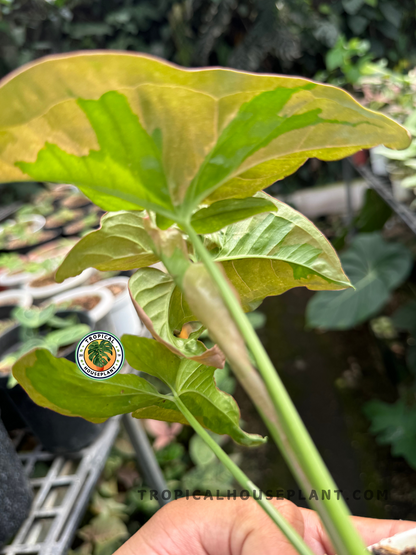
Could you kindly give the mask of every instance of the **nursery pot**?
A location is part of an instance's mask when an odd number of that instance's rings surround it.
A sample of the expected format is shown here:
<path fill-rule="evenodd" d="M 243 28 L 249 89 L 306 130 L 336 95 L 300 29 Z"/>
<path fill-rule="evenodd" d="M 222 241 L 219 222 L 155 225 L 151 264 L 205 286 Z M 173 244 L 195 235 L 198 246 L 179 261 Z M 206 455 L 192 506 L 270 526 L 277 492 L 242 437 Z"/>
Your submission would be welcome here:
<path fill-rule="evenodd" d="M 11 389 L 7 389 L 8 376 L 2 375 L 0 379 L 0 386 L 25 423 L 39 440 L 47 451 L 54 453 L 63 453 L 77 451 L 91 444 L 100 433 L 103 425 L 99 424 L 94 424 L 78 417 L 71 417 L 62 415 L 46 408 L 41 407 L 33 402 L 21 386 L 17 385 Z M 19 330 L 20 326 L 16 326 L 0 337 L 0 357 L 12 350 L 12 346 L 19 342 Z M 93 327 L 93 322 L 86 313 L 75 311 L 61 311 L 56 314 L 63 317 L 76 313 L 81 323 L 85 323 Z M 75 361 L 76 343 L 65 349 L 62 356 L 71 361 Z"/>
<path fill-rule="evenodd" d="M 33 496 L 30 484 L 26 476 L 22 465 L 16 453 L 12 443 L 0 419 L 0 498 L 1 502 L 0 521 L 0 547 L 8 541 L 18 530 L 30 511 Z"/>
<path fill-rule="evenodd" d="M 93 269 L 90 268 L 83 271 L 80 275 L 66 279 L 61 283 L 48 283 L 44 285 L 36 286 L 39 282 L 34 279 L 34 280 L 24 285 L 23 289 L 31 295 L 36 300 L 40 300 L 49 298 L 59 294 L 60 293 L 78 286 L 85 282 L 93 273 Z M 41 277 L 36 279 L 42 279 Z"/>
<path fill-rule="evenodd" d="M 13 248 L 6 248 L 0 249 L 0 252 L 5 253 L 27 254 L 34 249 L 38 247 L 46 244 L 56 239 L 60 236 L 60 232 L 54 231 L 47 231 L 48 235 L 38 242 L 39 243 Z"/>
<path fill-rule="evenodd" d="M 62 234 L 65 227 L 66 226 L 79 220 L 83 217 L 83 211 L 81 210 L 75 210 L 72 212 L 73 218 L 70 220 L 58 223 L 56 222 L 48 222 L 48 220 L 46 220 L 45 229 L 50 230 L 54 230 L 59 231 L 60 234 Z"/>
<path fill-rule="evenodd" d="M 18 306 L 30 307 L 32 303 L 31 296 L 21 290 L 8 290 L 0 293 L 0 320 L 6 319 L 10 319 L 14 308 Z M 11 430 L 23 427 L 24 424 L 19 414 L 10 400 L 6 392 L 0 387 L 0 408 L 2 411 L 2 417 L 4 425 L 7 430 Z M 12 328 L 10 327 L 2 333 L 0 330 L 0 337 Z M 11 327 L 17 327 L 16 323 Z"/>
<path fill-rule="evenodd" d="M 100 290 L 110 290 L 114 298 L 114 303 L 111 312 L 108 314 L 109 330 L 114 332 L 120 337 L 125 333 L 138 335 L 141 331 L 143 326 L 136 312 L 130 297 L 128 286 L 129 277 L 124 276 L 118 276 L 98 282 L 96 288 Z M 123 288 L 119 293 L 117 290 L 118 288 Z"/>
<path fill-rule="evenodd" d="M 109 315 L 114 303 L 114 298 L 111 292 L 107 289 L 101 289 L 95 286 L 83 286 L 66 292 L 53 297 L 49 302 L 58 304 L 65 302 L 70 302 L 79 299 L 90 297 L 99 297 L 98 303 L 90 309 L 83 307 L 89 317 L 95 324 L 95 329 L 98 329 L 108 331 L 112 331 L 110 328 Z"/>
<path fill-rule="evenodd" d="M 32 297 L 26 292 L 19 289 L 10 289 L 6 291 L 0 292 L 0 308 L 10 307 L 10 310 L 17 306 L 21 306 L 27 308 L 32 305 Z M 0 319 L 5 317 L 9 316 L 0 316 Z"/>
<path fill-rule="evenodd" d="M 7 288 L 11 288 L 22 287 L 25 283 L 29 283 L 41 275 L 38 273 L 22 272 L 16 273 L 12 273 L 5 271 L 0 274 L 0 285 Z"/>

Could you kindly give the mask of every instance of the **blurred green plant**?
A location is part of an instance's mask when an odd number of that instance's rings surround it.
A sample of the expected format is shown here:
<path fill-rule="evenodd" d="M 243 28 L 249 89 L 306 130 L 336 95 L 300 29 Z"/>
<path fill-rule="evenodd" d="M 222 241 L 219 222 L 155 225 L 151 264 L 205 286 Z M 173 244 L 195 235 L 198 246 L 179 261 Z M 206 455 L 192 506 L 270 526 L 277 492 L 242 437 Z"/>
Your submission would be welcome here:
<path fill-rule="evenodd" d="M 396 152 L 383 146 L 376 147 L 375 152 L 384 156 L 391 161 L 389 170 L 393 178 L 400 180 L 400 185 L 405 188 L 416 189 L 416 109 L 413 110 L 404 123 L 404 125 L 413 139 L 409 147 L 400 152 Z M 414 97 L 416 101 L 416 90 Z"/>
<path fill-rule="evenodd" d="M 335 47 L 340 36 L 344 36 L 347 43 L 355 37 L 368 42 L 375 58 L 386 58 L 390 66 L 413 66 L 416 58 L 413 29 L 415 17 L 413 0 L 348 0 L 313 3 L 308 0 L 283 0 L 276 2 L 269 0 L 224 0 L 220 3 L 216 0 L 144 0 L 133 4 L 128 0 L 109 0 L 105 2 L 92 2 L 88 0 L 56 0 L 34 3 L 29 0 L 1 0 L 0 5 L 0 75 L 42 55 L 82 49 L 104 48 L 147 52 L 184 65 L 225 65 L 247 70 L 285 73 L 289 72 L 312 78 L 319 70 L 326 70 L 325 59 L 328 49 Z"/>
<path fill-rule="evenodd" d="M 91 329 L 89 325 L 84 324 L 80 324 L 76 315 L 63 317 L 58 316 L 56 313 L 58 309 L 53 303 L 43 308 L 36 307 L 28 308 L 19 306 L 14 309 L 12 313 L 12 319 L 16 324 L 20 324 L 19 336 L 20 342 L 15 345 L 16 350 L 0 358 L 0 374 L 9 374 L 8 387 L 14 387 L 17 382 L 11 374 L 11 369 L 14 363 L 31 350 L 37 348 L 44 348 L 56 355 L 61 347 L 68 346 L 81 339 Z"/>
<path fill-rule="evenodd" d="M 416 470 L 416 407 L 414 393 L 412 404 L 405 397 L 401 398 L 393 404 L 389 404 L 378 400 L 369 401 L 364 408 L 364 412 L 371 423 L 369 431 L 376 436 L 376 441 L 381 445 L 390 445 L 392 455 L 397 457 L 402 456 L 411 467 Z"/>
<path fill-rule="evenodd" d="M 344 36 L 340 36 L 337 41 L 334 47 L 327 52 L 325 59 L 326 70 L 318 72 L 315 76 L 315 80 L 328 82 L 337 86 L 345 86 L 346 84 L 355 85 L 359 80 L 369 62 L 374 58 L 370 51 L 370 42 L 367 40 L 362 40 L 355 37 L 347 41 Z"/>
<path fill-rule="evenodd" d="M 308 303 L 306 314 L 307 323 L 308 327 L 330 330 L 343 330 L 350 329 L 374 316 L 383 308 L 390 298 L 391 292 L 404 282 L 410 273 L 413 263 L 412 253 L 401 243 L 386 242 L 379 233 L 375 232 L 356 236 L 348 249 L 341 254 L 340 258 L 344 269 L 348 275 L 354 288 L 335 292 L 329 294 L 325 291 L 316 293 Z"/>

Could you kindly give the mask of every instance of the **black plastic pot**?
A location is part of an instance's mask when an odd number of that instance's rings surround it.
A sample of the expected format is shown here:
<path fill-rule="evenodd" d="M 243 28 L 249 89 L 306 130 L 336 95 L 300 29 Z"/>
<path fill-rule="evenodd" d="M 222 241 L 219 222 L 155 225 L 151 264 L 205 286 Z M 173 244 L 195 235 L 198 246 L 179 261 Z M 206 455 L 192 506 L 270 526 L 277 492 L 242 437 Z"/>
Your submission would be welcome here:
<path fill-rule="evenodd" d="M 25 425 L 22 419 L 10 399 L 6 391 L 0 386 L 0 408 L 2 412 L 2 419 L 5 427 L 8 431 L 24 427 Z M 13 310 L 16 305 L 0 305 L 0 319 L 9 319 Z M 13 327 L 9 328 L 0 335 L 0 345 L 2 345 L 2 337 L 13 329 L 17 327 L 16 323 Z M 0 381 L 4 379 L 0 374 Z"/>
<path fill-rule="evenodd" d="M 0 519 L 0 547 L 8 541 L 17 531 L 29 513 L 33 497 L 32 491 L 22 465 L 19 459 L 4 427 L 0 418 L 0 498 L 1 502 Z"/>
<path fill-rule="evenodd" d="M 8 376 L 0 376 L 0 388 L 25 423 L 39 440 L 47 451 L 54 453 L 63 453 L 77 451 L 91 444 L 100 433 L 103 425 L 99 424 L 94 424 L 78 417 L 64 416 L 51 410 L 41 407 L 33 402 L 21 386 L 17 385 L 11 389 L 7 389 Z M 12 346 L 19 342 L 20 326 L 15 326 L 0 337 L 0 356 L 11 350 Z M 76 313 L 81 323 L 85 323 L 94 326 L 86 312 L 72 311 L 58 311 L 59 316 L 64 317 Z M 66 349 L 61 355 L 74 363 L 76 343 Z"/>

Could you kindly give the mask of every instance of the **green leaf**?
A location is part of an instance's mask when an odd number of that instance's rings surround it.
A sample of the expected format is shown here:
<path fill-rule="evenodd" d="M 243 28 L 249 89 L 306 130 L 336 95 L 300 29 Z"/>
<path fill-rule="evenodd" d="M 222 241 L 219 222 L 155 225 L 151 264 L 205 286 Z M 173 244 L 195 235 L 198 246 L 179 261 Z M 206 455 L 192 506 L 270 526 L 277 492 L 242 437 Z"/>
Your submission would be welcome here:
<path fill-rule="evenodd" d="M 54 315 L 56 311 L 56 307 L 54 304 L 50 304 L 50 305 L 44 308 L 35 307 L 27 308 L 22 306 L 16 307 L 13 311 L 13 316 L 22 326 L 33 329 L 38 328 L 48 322 L 50 318 Z"/>
<path fill-rule="evenodd" d="M 412 175 L 407 177 L 402 180 L 400 185 L 405 188 L 416 188 L 416 175 Z"/>
<path fill-rule="evenodd" d="M 407 406 L 404 400 L 400 399 L 394 404 L 389 404 L 376 400 L 366 403 L 364 410 L 365 415 L 370 419 L 371 423 L 370 432 L 376 435 L 377 442 L 383 445 L 391 445 L 392 456 L 403 456 L 412 468 L 416 470 L 416 407 L 412 406 Z"/>
<path fill-rule="evenodd" d="M 412 300 L 407 303 L 396 310 L 392 316 L 392 321 L 394 325 L 397 329 L 409 332 L 413 337 L 416 337 L 416 300 Z"/>
<path fill-rule="evenodd" d="M 78 275 L 87 268 L 92 267 L 102 271 L 111 271 L 115 270 L 122 271 L 135 269 L 158 263 L 158 257 L 152 252 L 150 239 L 144 228 L 144 213 L 122 211 L 104 215 L 101 221 L 101 228 L 83 237 L 70 251 L 56 273 L 56 281 L 61 282 L 70 277 Z"/>
<path fill-rule="evenodd" d="M 150 209 L 173 221 L 188 217 L 205 198 L 207 203 L 228 198 L 244 198 L 293 172 L 311 156 L 326 160 L 338 159 L 381 142 L 392 148 L 404 148 L 410 143 L 406 131 L 384 115 L 365 109 L 346 93 L 333 87 L 298 78 L 253 74 L 223 69 L 210 68 L 187 70 L 141 54 L 114 52 L 91 52 L 60 55 L 38 60 L 15 72 L 0 83 L 0 105 L 8 108 L 0 113 L 0 175 L 3 182 L 35 180 L 73 183 L 105 210 L 129 210 Z"/>
<path fill-rule="evenodd" d="M 239 426 L 240 413 L 235 400 L 229 395 L 219 390 L 215 385 L 214 376 L 215 368 L 202 365 L 198 362 L 177 357 L 158 342 L 149 339 L 128 335 L 123 335 L 122 340 L 127 361 L 134 368 L 158 378 L 172 389 L 202 425 L 214 432 L 220 434 L 226 434 L 242 445 L 257 445 L 264 443 L 265 439 L 258 435 L 245 433 Z M 155 418 L 154 414 L 150 417 L 147 409 L 138 409 L 132 415 L 139 418 Z"/>
<path fill-rule="evenodd" d="M 13 375 L 34 401 L 41 406 L 46 407 L 67 416 L 78 416 L 97 423 L 102 422 L 112 416 L 128 413 L 147 407 L 162 407 L 165 414 L 169 415 L 171 410 L 177 413 L 177 409 L 169 397 L 158 393 L 155 387 L 139 376 L 131 374 L 119 374 L 107 380 L 101 381 L 92 380 L 84 375 L 74 363 L 62 358 L 55 358 L 49 351 L 42 349 L 37 349 L 20 358 L 13 366 Z"/>
<path fill-rule="evenodd" d="M 395 151 L 390 149 L 383 146 L 379 146 L 376 150 L 377 154 L 380 154 L 384 156 L 389 159 L 400 161 L 405 161 L 416 157 L 416 140 L 414 140 L 408 147 L 404 149 L 399 151 Z"/>
<path fill-rule="evenodd" d="M 305 217 L 282 202 L 260 193 L 264 197 L 272 201 L 278 209 L 277 213 L 261 214 L 228 227 L 216 235 L 217 249 L 212 250 L 215 260 L 221 263 L 229 279 L 239 295 L 245 311 L 253 310 L 265 297 L 281 294 L 293 287 L 304 286 L 312 290 L 343 289 L 350 286 L 349 280 L 343 271 L 335 251 L 321 232 Z"/>
<path fill-rule="evenodd" d="M 58 348 L 64 346 L 68 346 L 78 341 L 91 330 L 90 326 L 86 324 L 78 324 L 65 328 L 56 330 L 49 333 L 45 336 L 45 343 L 53 349 Z"/>
<path fill-rule="evenodd" d="M 102 95 L 99 100 L 85 100 L 78 97 L 76 104 L 85 115 L 96 135 L 99 150 L 91 149 L 87 155 L 81 157 L 67 152 L 56 144 L 49 142 L 39 151 L 35 162 L 16 161 L 16 166 L 33 179 L 41 181 L 47 178 L 54 182 L 66 182 L 76 184 L 88 196 L 93 196 L 95 203 L 107 210 L 119 210 L 124 208 L 132 210 L 151 209 L 164 209 L 168 214 L 173 208 L 170 199 L 159 151 L 151 138 L 143 128 L 137 116 L 132 110 L 126 97 L 116 91 L 109 91 Z M 136 145 L 140 145 L 140 155 L 138 156 Z M 122 181 L 123 187 L 117 187 Z"/>
<path fill-rule="evenodd" d="M 412 265 L 412 256 L 410 251 L 402 245 L 397 243 L 388 243 L 377 233 L 359 235 L 355 238 L 350 248 L 341 257 L 341 261 L 346 272 L 355 288 L 340 292 L 321 292 L 315 295 L 308 304 L 306 315 L 309 326 L 325 329 L 348 329 L 363 322 L 378 313 L 388 300 L 391 292 L 403 282 L 410 273 Z"/>
<path fill-rule="evenodd" d="M 218 367 L 223 367 L 225 358 L 216 345 L 209 350 L 197 338 L 202 330 L 202 326 L 197 324 L 194 330 L 191 326 L 188 337 L 179 337 L 185 323 L 197 321 L 179 289 L 170 275 L 154 268 L 144 268 L 139 270 L 130 278 L 129 287 L 132 299 L 139 317 L 155 339 L 170 349 L 175 354 Z"/>
<path fill-rule="evenodd" d="M 226 228 L 210 237 L 213 258 L 222 265 L 231 283 L 238 293 L 245 311 L 251 311 L 267 296 L 280 294 L 293 287 L 304 286 L 312 290 L 343 289 L 350 285 L 333 248 L 320 231 L 302 215 L 281 202 L 262 194 L 278 208 L 278 213 L 260 214 Z M 197 339 L 203 327 L 192 324 L 190 337 L 177 337 L 185 324 L 199 320 L 184 300 L 182 293 L 171 277 L 152 268 L 139 270 L 130 280 L 130 289 L 140 317 L 155 338 L 171 346 L 174 352 L 190 358 L 205 353 Z M 205 360 L 207 364 L 221 366 L 216 360 Z M 204 356 L 212 355 L 210 350 Z"/>
<path fill-rule="evenodd" d="M 248 218 L 257 214 L 267 212 L 273 212 L 278 209 L 272 202 L 265 198 L 247 198 L 245 199 L 231 199 L 217 202 L 206 208 L 202 208 L 193 215 L 191 223 L 196 232 L 202 234 L 206 234 L 213 233 L 229 225 Z"/>
<path fill-rule="evenodd" d="M 388 204 L 383 200 L 377 192 L 372 189 L 367 189 L 363 206 L 360 211 L 355 220 L 355 227 L 362 233 L 367 233 L 381 230 L 392 214 L 392 210 Z"/>

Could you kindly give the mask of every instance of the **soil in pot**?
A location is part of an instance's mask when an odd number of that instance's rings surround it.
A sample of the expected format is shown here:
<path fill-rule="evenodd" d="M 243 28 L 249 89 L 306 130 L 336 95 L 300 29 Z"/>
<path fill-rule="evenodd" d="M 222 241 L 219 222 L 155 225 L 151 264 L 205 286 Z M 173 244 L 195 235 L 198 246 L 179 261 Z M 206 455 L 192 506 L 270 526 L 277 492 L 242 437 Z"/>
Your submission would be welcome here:
<path fill-rule="evenodd" d="M 82 218 L 83 214 L 82 210 L 77 210 L 63 209 L 48 217 L 45 225 L 46 229 L 51 229 L 60 228 L 64 227 L 67 223 L 73 222 Z"/>
<path fill-rule="evenodd" d="M 20 285 L 33 279 L 40 275 L 50 271 L 55 268 L 54 261 L 48 258 L 42 261 L 36 261 L 27 256 L 19 255 L 15 253 L 6 254 L 0 255 L 0 264 L 3 267 L 4 271 L 1 276 L 0 280 L 2 284 L 7 287 Z"/>
<path fill-rule="evenodd" d="M 52 273 L 47 274 L 36 279 L 31 282 L 30 283 L 30 287 L 34 288 L 43 287 L 50 285 L 56 284 L 55 279 L 53 271 Z"/>
<path fill-rule="evenodd" d="M 46 261 L 44 260 L 60 259 L 67 255 L 67 253 L 71 250 L 78 240 L 79 239 L 75 239 L 62 238 L 55 241 L 49 243 L 41 247 L 37 248 L 30 252 L 28 256 L 29 259 L 39 262 Z"/>
<path fill-rule="evenodd" d="M 59 233 L 53 230 L 47 231 L 48 230 L 43 231 L 21 238 L 15 239 L 8 241 L 4 248 L 3 247 L 3 252 L 16 252 L 22 254 L 27 254 L 31 250 L 36 247 L 47 243 L 58 237 Z"/>
<path fill-rule="evenodd" d="M 83 295 L 82 296 L 71 299 L 58 304 L 58 306 L 67 308 L 68 309 L 80 309 L 85 310 L 87 313 L 98 305 L 101 299 L 98 295 Z"/>
<path fill-rule="evenodd" d="M 93 424 L 81 418 L 64 416 L 39 406 L 31 400 L 22 387 L 18 384 L 11 388 L 6 388 L 10 376 L 4 372 L 0 377 L 0 388 L 25 423 L 39 440 L 47 451 L 58 453 L 77 451 L 89 445 L 101 432 L 102 425 Z M 9 354 L 18 349 L 20 340 L 20 330 L 17 326 L 0 336 L 0 358 L 4 359 Z M 71 311 L 61 311 L 55 314 L 60 318 L 76 316 L 81 323 L 88 324 L 92 330 L 92 322 L 86 313 Z M 76 341 L 69 346 L 60 348 L 59 354 L 72 362 L 75 360 Z"/>
<path fill-rule="evenodd" d="M 61 201 L 61 206 L 72 209 L 85 207 L 91 205 L 91 201 L 81 194 L 75 194 L 68 197 Z"/>
<path fill-rule="evenodd" d="M 126 287 L 126 285 L 122 283 L 114 283 L 112 284 L 106 285 L 105 287 L 110 290 L 112 294 L 116 297 L 120 294 L 125 291 Z"/>
<path fill-rule="evenodd" d="M 63 232 L 64 236 L 71 236 L 79 234 L 83 232 L 87 232 L 92 230 L 98 228 L 99 224 L 99 216 L 95 214 L 90 214 L 83 219 L 74 222 L 66 226 L 65 227 Z"/>

